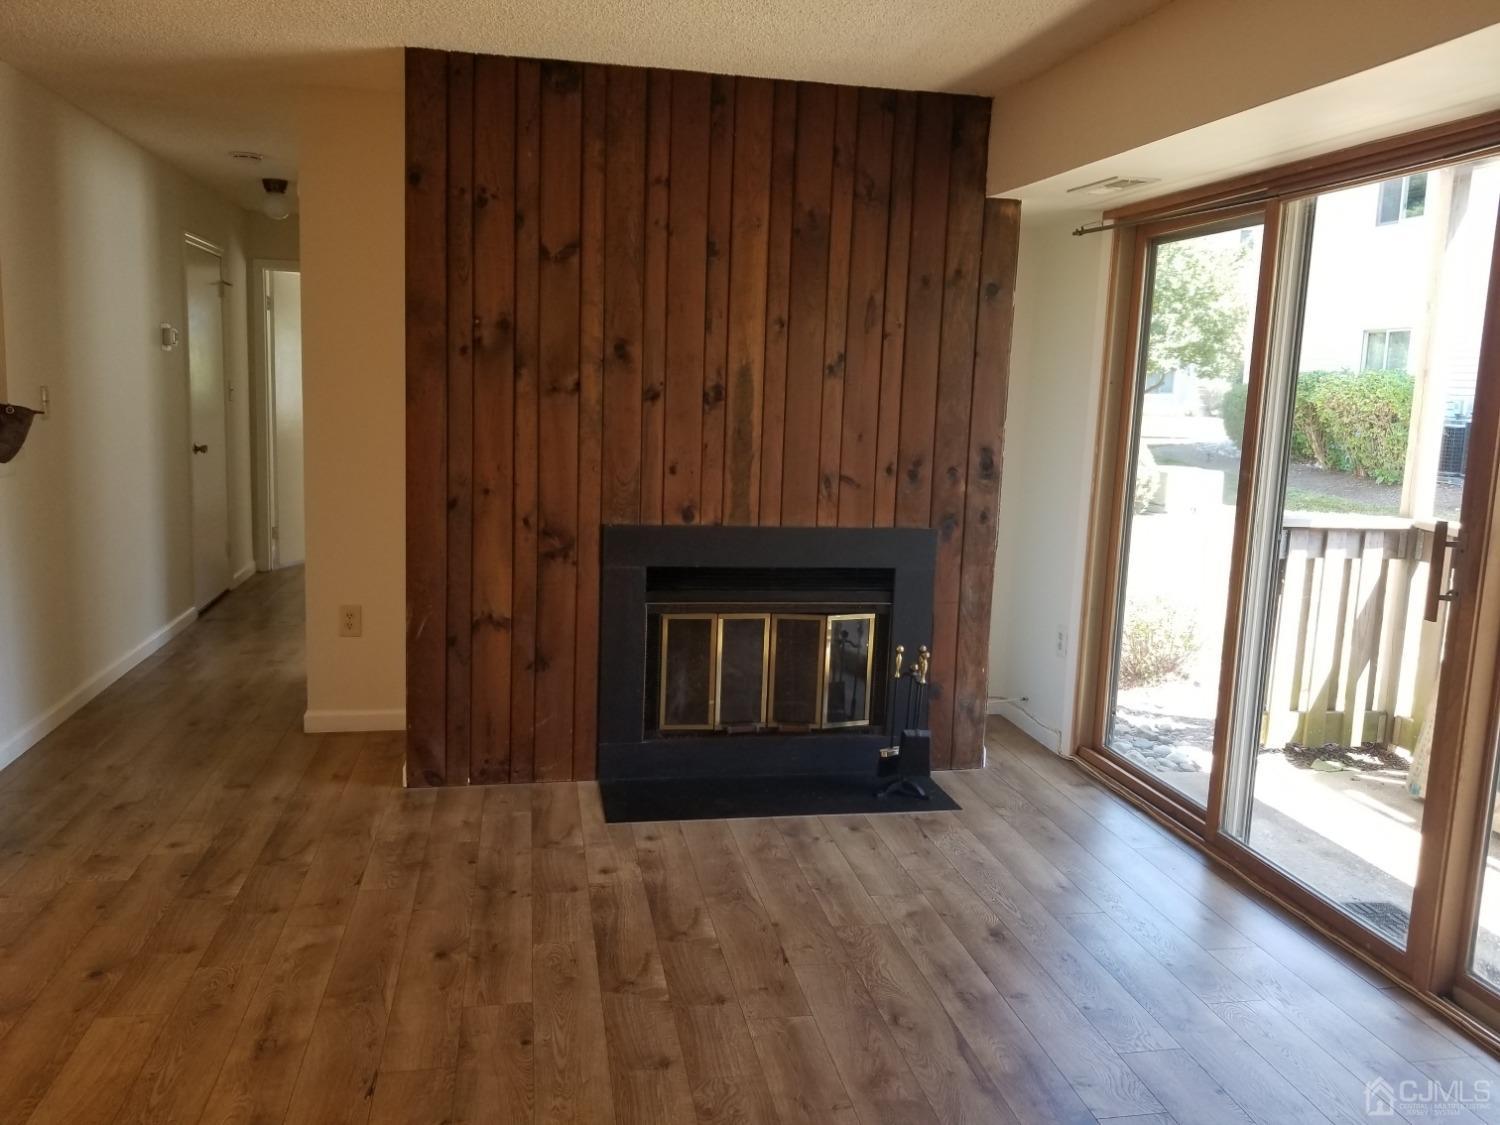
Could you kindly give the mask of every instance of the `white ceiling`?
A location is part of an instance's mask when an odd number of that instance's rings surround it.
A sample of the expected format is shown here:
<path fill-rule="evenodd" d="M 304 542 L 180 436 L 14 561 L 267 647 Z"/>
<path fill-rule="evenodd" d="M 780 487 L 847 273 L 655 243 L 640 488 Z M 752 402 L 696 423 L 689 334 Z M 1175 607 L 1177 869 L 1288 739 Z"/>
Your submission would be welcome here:
<path fill-rule="evenodd" d="M 297 93 L 309 87 L 390 87 L 400 80 L 394 48 L 406 45 L 908 88 L 993 94 L 1163 5 L 1167 0 L 747 0 L 546 0 L 519 3 L 490 0 L 207 0 L 4 0 L 0 5 L 0 58 L 247 207 L 258 204 L 260 175 L 295 178 Z M 227 152 L 246 149 L 268 154 L 259 169 L 230 160 Z"/>

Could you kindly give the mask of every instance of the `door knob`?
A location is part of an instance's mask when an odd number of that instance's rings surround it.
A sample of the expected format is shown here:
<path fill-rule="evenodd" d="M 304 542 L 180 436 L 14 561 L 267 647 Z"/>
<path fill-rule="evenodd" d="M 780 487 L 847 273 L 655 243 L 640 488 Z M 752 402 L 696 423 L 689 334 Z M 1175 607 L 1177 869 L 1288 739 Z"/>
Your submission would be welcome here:
<path fill-rule="evenodd" d="M 198 444 L 194 443 L 192 446 L 192 452 L 195 454 L 205 454 L 208 450 L 208 444 Z"/>

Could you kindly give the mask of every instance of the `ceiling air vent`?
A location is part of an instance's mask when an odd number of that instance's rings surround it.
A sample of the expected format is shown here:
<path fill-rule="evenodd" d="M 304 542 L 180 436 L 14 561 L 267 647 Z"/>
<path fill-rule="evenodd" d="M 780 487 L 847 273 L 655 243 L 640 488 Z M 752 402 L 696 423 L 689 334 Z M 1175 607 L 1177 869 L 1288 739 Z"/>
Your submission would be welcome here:
<path fill-rule="evenodd" d="M 1068 189 L 1068 194 L 1081 194 L 1095 196 L 1113 195 L 1157 182 L 1157 178 L 1145 177 L 1111 176 Z"/>

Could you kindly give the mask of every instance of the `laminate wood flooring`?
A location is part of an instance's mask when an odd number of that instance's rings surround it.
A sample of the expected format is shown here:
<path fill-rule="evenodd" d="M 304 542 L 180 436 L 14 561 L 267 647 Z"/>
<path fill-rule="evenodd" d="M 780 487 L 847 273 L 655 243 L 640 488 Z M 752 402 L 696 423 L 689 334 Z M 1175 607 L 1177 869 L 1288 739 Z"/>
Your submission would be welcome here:
<path fill-rule="evenodd" d="M 943 775 L 962 812 L 609 826 L 592 783 L 404 791 L 400 734 L 302 734 L 301 573 L 257 576 L 0 775 L 0 1125 L 362 1123 L 923 1125 L 1366 1121 L 1368 1084 L 1381 1080 L 1398 1096 L 1441 1089 L 1476 1097 L 1500 1076 L 1494 1061 L 1371 972 L 1240 887 L 1153 822 L 1007 725 L 991 722 L 989 768 Z M 1500 1093 L 1444 1119 L 1500 1120 Z"/>

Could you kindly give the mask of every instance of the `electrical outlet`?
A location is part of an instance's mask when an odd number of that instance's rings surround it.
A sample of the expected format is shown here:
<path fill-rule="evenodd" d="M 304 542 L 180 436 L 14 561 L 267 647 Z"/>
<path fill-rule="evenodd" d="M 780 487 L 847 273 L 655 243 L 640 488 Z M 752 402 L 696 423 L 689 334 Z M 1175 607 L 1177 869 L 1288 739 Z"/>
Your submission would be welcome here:
<path fill-rule="evenodd" d="M 1058 629 L 1056 635 L 1056 654 L 1060 657 L 1066 657 L 1067 643 L 1066 631 L 1063 629 Z"/>
<path fill-rule="evenodd" d="M 348 605 L 339 607 L 339 637 L 357 638 L 362 636 L 362 607 L 358 605 Z"/>

